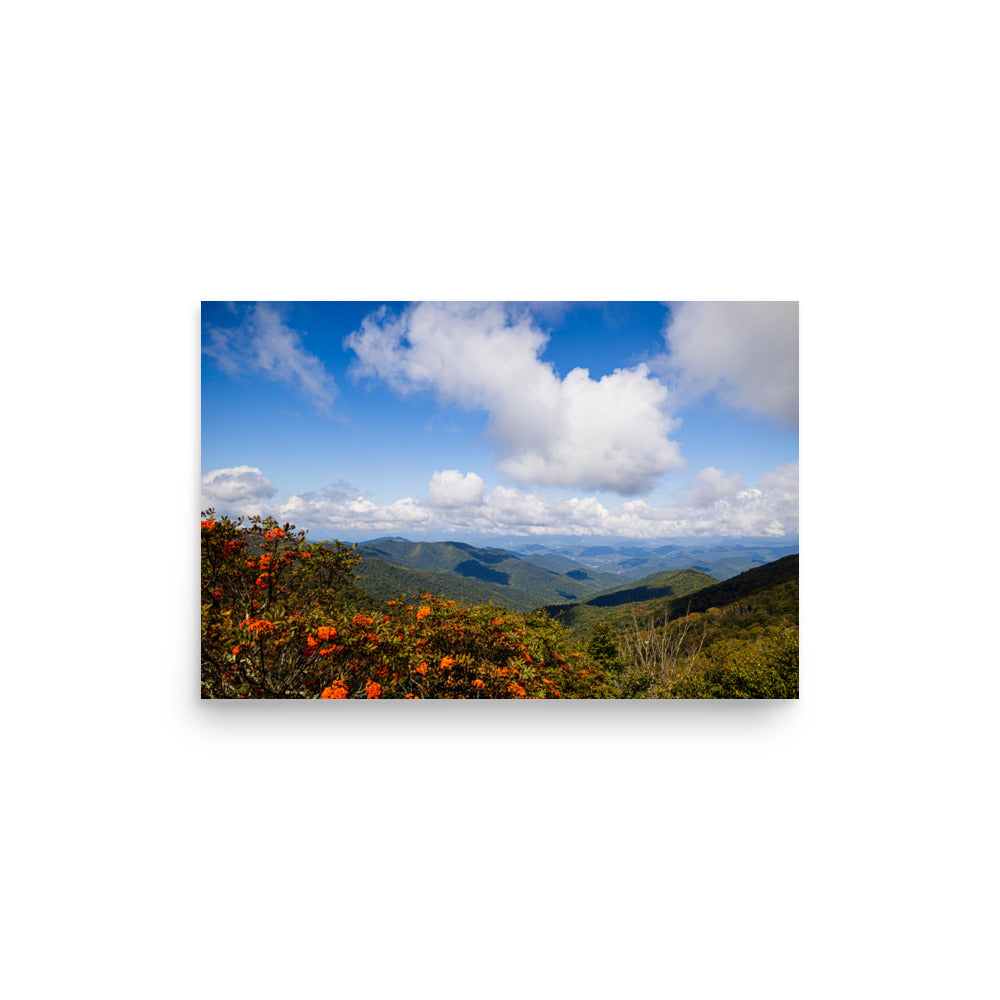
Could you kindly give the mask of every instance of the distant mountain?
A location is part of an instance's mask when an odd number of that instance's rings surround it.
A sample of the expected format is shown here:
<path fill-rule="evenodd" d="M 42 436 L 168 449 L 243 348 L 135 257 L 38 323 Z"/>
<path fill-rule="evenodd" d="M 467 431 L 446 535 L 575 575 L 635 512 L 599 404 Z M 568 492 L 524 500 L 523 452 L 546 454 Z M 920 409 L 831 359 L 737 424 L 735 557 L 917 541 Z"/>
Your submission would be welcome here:
<path fill-rule="evenodd" d="M 538 565 L 534 560 L 503 549 L 480 548 L 461 542 L 412 542 L 400 539 L 377 539 L 358 546 L 357 551 L 363 558 L 358 574 L 360 587 L 373 594 L 376 587 L 380 596 L 391 584 L 388 566 L 443 578 L 426 581 L 431 592 L 458 598 L 458 594 L 483 593 L 489 599 L 512 610 L 525 610 L 541 605 L 577 601 L 600 590 L 611 582 L 620 582 L 621 578 L 613 574 L 597 573 L 575 562 L 570 562 L 572 569 L 564 573 Z M 415 577 L 398 574 L 399 591 L 414 590 Z M 376 561 L 384 565 L 366 566 L 369 561 Z"/>
<path fill-rule="evenodd" d="M 591 585 L 593 590 L 598 591 L 621 584 L 625 580 L 620 574 L 597 571 L 586 567 L 582 564 L 565 556 L 554 553 L 537 553 L 524 556 L 526 560 L 552 572 L 568 576 L 580 583 Z"/>
<path fill-rule="evenodd" d="M 656 572 L 692 567 L 722 580 L 732 577 L 749 569 L 798 552 L 798 545 L 736 544 L 724 543 L 701 546 L 668 544 L 658 546 L 569 544 L 543 549 L 533 546 L 532 558 L 537 560 L 542 555 L 559 555 L 582 564 L 596 573 L 616 573 L 628 580 L 637 580 Z"/>

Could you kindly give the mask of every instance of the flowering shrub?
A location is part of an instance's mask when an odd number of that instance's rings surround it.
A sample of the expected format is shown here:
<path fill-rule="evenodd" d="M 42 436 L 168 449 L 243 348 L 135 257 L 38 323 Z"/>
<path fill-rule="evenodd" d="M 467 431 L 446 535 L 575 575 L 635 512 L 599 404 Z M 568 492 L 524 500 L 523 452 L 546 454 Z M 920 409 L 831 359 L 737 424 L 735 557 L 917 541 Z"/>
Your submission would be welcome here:
<path fill-rule="evenodd" d="M 353 569 L 360 557 L 343 544 L 309 544 L 289 523 L 280 528 L 272 520 L 216 518 L 211 509 L 202 515 L 202 692 L 204 697 L 362 699 L 609 697 L 614 691 L 607 671 L 587 653 L 570 652 L 563 629 L 542 613 L 511 614 L 490 604 L 470 608 L 424 593 L 412 601 L 375 602 L 353 588 Z"/>

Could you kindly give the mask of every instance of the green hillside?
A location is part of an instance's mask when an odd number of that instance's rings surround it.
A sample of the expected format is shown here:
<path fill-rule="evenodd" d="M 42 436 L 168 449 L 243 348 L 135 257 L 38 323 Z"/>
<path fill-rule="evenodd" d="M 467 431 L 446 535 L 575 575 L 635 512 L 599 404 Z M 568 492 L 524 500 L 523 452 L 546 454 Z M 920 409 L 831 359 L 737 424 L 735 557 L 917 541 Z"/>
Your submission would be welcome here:
<path fill-rule="evenodd" d="M 359 575 L 360 585 L 366 589 L 364 563 L 370 559 L 377 559 L 393 566 L 424 573 L 443 574 L 456 578 L 446 584 L 438 583 L 436 592 L 445 593 L 458 599 L 462 583 L 479 583 L 502 589 L 479 592 L 491 594 L 494 601 L 512 609 L 526 609 L 545 604 L 557 604 L 584 599 L 598 590 L 605 577 L 596 578 L 582 566 L 572 576 L 547 569 L 506 550 L 477 548 L 461 542 L 411 542 L 399 539 L 380 539 L 359 545 L 357 550 L 364 560 Z M 528 606 L 523 605 L 523 594 L 532 598 Z M 466 593 L 478 592 L 467 588 Z"/>
<path fill-rule="evenodd" d="M 717 582 L 715 578 L 697 570 L 689 569 L 678 569 L 655 573 L 640 580 L 616 587 L 574 604 L 549 606 L 544 609 L 550 616 L 576 634 L 588 631 L 596 621 L 611 617 L 615 608 L 653 602 L 662 602 L 698 591 Z"/>
<path fill-rule="evenodd" d="M 690 611 L 701 613 L 716 607 L 739 605 L 745 615 L 757 608 L 767 610 L 776 614 L 794 611 L 797 625 L 799 557 L 796 553 L 744 572 L 734 577 L 704 588 L 686 598 L 683 609 L 678 606 L 673 609 L 671 617 L 677 617 Z M 783 600 L 782 595 L 788 595 L 788 601 Z"/>
<path fill-rule="evenodd" d="M 357 585 L 365 593 L 384 601 L 401 595 L 410 596 L 425 592 L 451 599 L 464 606 L 472 606 L 489 602 L 511 611 L 522 612 L 534 609 L 539 603 L 532 596 L 512 587 L 493 584 L 444 572 L 423 571 L 393 565 L 381 559 L 366 555 L 356 569 Z"/>
<path fill-rule="evenodd" d="M 798 697 L 798 555 L 794 554 L 685 595 L 629 603 L 605 609 L 603 616 L 591 620 L 586 649 L 615 677 L 615 698 L 754 698 L 785 699 Z M 583 625 L 578 622 L 575 631 L 580 642 Z M 566 614 L 567 608 L 553 610 Z"/>
<path fill-rule="evenodd" d="M 599 620 L 605 622 L 613 635 L 634 627 L 634 622 L 653 618 L 672 621 L 690 614 L 710 614 L 714 635 L 723 635 L 756 627 L 798 627 L 798 553 L 744 572 L 735 577 L 683 594 L 645 599 L 587 613 L 589 605 L 575 605 L 547 608 L 551 616 L 569 626 L 571 634 L 582 634 Z M 583 616 L 573 610 L 581 607 L 585 610 Z"/>

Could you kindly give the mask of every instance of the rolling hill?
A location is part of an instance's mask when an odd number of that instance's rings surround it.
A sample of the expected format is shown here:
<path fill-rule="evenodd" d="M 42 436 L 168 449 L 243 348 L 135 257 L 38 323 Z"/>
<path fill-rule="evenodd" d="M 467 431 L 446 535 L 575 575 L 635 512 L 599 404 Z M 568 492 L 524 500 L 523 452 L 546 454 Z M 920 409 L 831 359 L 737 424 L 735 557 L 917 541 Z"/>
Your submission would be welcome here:
<path fill-rule="evenodd" d="M 564 561 L 572 567 L 566 572 L 556 571 L 507 550 L 479 548 L 460 542 L 413 542 L 396 538 L 384 538 L 361 543 L 356 549 L 363 558 L 357 572 L 360 587 L 375 596 L 415 592 L 421 589 L 469 602 L 490 600 L 511 610 L 529 610 L 544 604 L 556 604 L 582 600 L 621 578 L 613 574 L 597 573 L 569 560 Z"/>
<path fill-rule="evenodd" d="M 566 625 L 572 634 L 583 635 L 599 620 L 606 620 L 612 632 L 619 632 L 631 627 L 635 620 L 643 621 L 652 616 L 659 620 L 680 618 L 690 613 L 704 614 L 710 612 L 720 618 L 722 626 L 714 629 L 716 633 L 726 632 L 726 621 L 744 631 L 756 625 L 798 627 L 798 554 L 793 554 L 744 572 L 732 578 L 683 593 L 642 598 L 625 603 L 596 605 L 591 602 L 546 607 L 550 616 Z"/>
<path fill-rule="evenodd" d="M 366 593 L 380 600 L 388 600 L 401 595 L 411 597 L 423 592 L 446 597 L 467 606 L 491 602 L 510 611 L 523 612 L 535 609 L 539 602 L 529 594 L 512 587 L 489 583 L 448 573 L 413 569 L 393 565 L 382 559 L 366 555 L 355 570 L 357 586 Z"/>
<path fill-rule="evenodd" d="M 629 606 L 656 601 L 665 601 L 698 591 L 718 582 L 715 578 L 695 569 L 677 569 L 652 574 L 639 580 L 596 594 L 583 601 L 571 604 L 551 605 L 543 608 L 549 615 L 569 628 L 572 633 L 588 629 L 596 621 L 607 616 L 610 610 L 625 605 Z"/>

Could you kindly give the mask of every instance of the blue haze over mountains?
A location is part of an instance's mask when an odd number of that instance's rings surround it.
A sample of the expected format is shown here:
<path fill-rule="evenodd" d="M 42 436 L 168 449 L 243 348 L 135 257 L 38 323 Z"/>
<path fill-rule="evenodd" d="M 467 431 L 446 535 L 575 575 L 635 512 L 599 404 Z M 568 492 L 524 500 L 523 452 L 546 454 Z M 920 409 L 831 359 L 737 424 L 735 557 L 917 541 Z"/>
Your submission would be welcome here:
<path fill-rule="evenodd" d="M 772 541 L 757 544 L 724 542 L 713 544 L 684 545 L 675 543 L 663 544 L 619 544 L 577 540 L 571 543 L 551 544 L 532 542 L 511 550 L 546 568 L 571 575 L 572 569 L 562 565 L 553 558 L 572 561 L 592 570 L 619 574 L 625 581 L 636 580 L 656 572 L 686 568 L 694 568 L 722 580 L 799 551 L 798 542 L 774 546 Z"/>
<path fill-rule="evenodd" d="M 640 579 L 654 573 L 676 569 L 693 568 L 723 580 L 799 551 L 798 539 L 787 539 L 778 544 L 772 539 L 712 539 L 678 540 L 674 542 L 567 537 L 536 536 L 530 539 L 516 535 L 508 538 L 477 539 L 471 543 L 482 550 L 508 554 L 522 559 L 549 571 L 582 581 L 595 572 L 600 574 L 604 583 L 610 582 L 604 574 L 614 574 L 624 583 Z M 386 541 L 409 542 L 398 536 L 366 540 L 358 545 L 364 555 L 365 548 Z M 452 544 L 470 545 L 467 541 Z"/>

